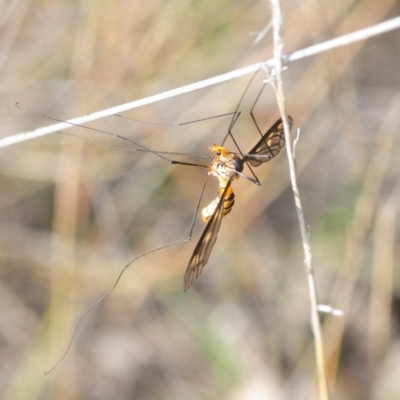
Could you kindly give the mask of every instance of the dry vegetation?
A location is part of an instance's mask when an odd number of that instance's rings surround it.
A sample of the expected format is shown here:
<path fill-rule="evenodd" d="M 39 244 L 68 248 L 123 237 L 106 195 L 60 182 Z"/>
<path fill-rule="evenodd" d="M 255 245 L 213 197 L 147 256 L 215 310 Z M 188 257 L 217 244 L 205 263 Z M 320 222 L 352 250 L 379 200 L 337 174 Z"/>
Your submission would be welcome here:
<path fill-rule="evenodd" d="M 300 239 L 285 155 L 259 168 L 260 188 L 243 179 L 235 183 L 236 203 L 232 213 L 224 219 L 217 243 L 202 278 L 186 293 L 182 293 L 182 277 L 203 225 L 199 219 L 191 242 L 154 253 L 133 263 L 112 295 L 85 318 L 68 357 L 50 376 L 42 375 L 63 353 L 75 324 L 84 310 L 110 288 L 125 263 L 142 253 L 186 238 L 204 176 L 204 170 L 170 165 L 149 154 L 130 152 L 126 143 L 81 128 L 67 131 L 87 139 L 55 134 L 1 150 L 0 160 L 0 397 L 6 399 L 251 399 L 313 399 L 315 360 L 310 329 L 309 300 Z M 322 315 L 330 384 L 335 399 L 399 399 L 400 360 L 399 239 L 399 137 L 400 31 L 396 31 L 291 64 L 284 75 L 288 110 L 302 130 L 297 156 L 300 191 L 310 232 L 320 300 L 345 311 L 345 318 Z M 52 123 L 14 108 L 16 102 L 41 114 L 67 119 L 140 98 L 258 62 L 272 56 L 271 34 L 254 47 L 249 32 L 263 29 L 270 19 L 269 3 L 264 1 L 49 1 L 2 1 L 0 47 L 2 137 Z M 334 1 L 284 1 L 286 52 L 290 52 L 398 16 L 400 5 L 392 0 Z M 181 127 L 147 125 L 111 116 L 90 125 L 128 137 L 153 149 L 208 155 L 208 144 L 220 141 L 229 125 L 229 118 L 214 119 Z M 135 110 L 126 116 L 159 123 L 179 123 L 233 111 L 250 78 L 243 78 Z M 261 74 L 247 93 L 241 107 L 243 114 L 233 130 L 244 151 L 252 146 L 258 135 L 248 113 L 263 80 Z M 256 119 L 266 129 L 277 119 L 278 111 L 272 89 L 267 88 L 256 107 Z M 210 181 L 203 203 L 215 196 L 216 182 Z"/>

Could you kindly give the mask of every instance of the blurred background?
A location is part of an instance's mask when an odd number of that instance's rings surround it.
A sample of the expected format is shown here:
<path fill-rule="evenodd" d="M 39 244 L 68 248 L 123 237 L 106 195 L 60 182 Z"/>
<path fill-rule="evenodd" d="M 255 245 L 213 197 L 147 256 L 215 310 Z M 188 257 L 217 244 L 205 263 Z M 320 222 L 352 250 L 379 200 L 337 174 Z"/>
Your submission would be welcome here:
<path fill-rule="evenodd" d="M 315 357 L 310 325 L 309 298 L 300 237 L 285 153 L 256 170 L 261 188 L 244 179 L 235 182 L 236 202 L 232 212 L 224 218 L 217 242 L 201 278 L 183 295 L 182 282 L 186 266 L 205 224 L 197 217 L 192 241 L 157 251 L 136 260 L 126 271 L 112 294 L 85 316 L 65 360 L 49 375 L 42 374 L 62 357 L 82 312 L 108 291 L 125 265 L 145 253 L 187 238 L 206 170 L 170 164 L 152 154 L 135 152 L 127 142 L 82 128 L 74 128 L 0 150 L 0 398 L 5 399 L 315 399 Z M 322 314 L 330 386 L 335 399 L 398 399 L 400 370 L 399 225 L 399 142 L 400 30 L 290 64 L 284 76 L 288 110 L 295 120 L 292 136 L 299 126 L 303 131 L 296 151 L 300 191 L 309 228 L 320 301 L 344 311 L 344 317 Z M 270 23 L 269 1 L 158 1 L 120 0 L 51 1 L 3 0 L 0 4 L 1 138 L 54 123 L 16 108 L 14 103 L 45 116 L 68 119 L 162 92 L 271 58 L 272 52 L 271 31 L 255 46 L 255 35 Z M 221 143 L 231 121 L 227 116 L 182 126 L 171 125 L 235 111 L 251 77 L 246 77 L 124 113 L 127 117 L 160 124 L 152 125 L 112 116 L 89 125 L 123 136 L 154 150 L 209 155 L 209 143 Z M 283 1 L 287 53 L 399 16 L 400 4 L 393 0 Z M 244 152 L 254 146 L 258 134 L 248 113 L 260 90 L 264 76 L 260 72 L 239 104 L 242 115 L 232 131 Z M 267 86 L 255 108 L 255 117 L 265 132 L 279 116 L 272 89 Z M 215 178 L 209 180 L 201 207 L 213 200 L 218 186 Z M 173 156 L 191 163 L 200 159 Z"/>

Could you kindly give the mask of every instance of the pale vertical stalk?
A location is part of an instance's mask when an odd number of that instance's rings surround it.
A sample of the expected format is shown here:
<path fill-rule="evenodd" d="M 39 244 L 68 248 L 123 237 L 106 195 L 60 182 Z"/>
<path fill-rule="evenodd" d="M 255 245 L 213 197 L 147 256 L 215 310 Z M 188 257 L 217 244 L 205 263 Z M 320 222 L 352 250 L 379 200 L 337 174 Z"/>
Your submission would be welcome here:
<path fill-rule="evenodd" d="M 270 0 L 272 7 L 274 50 L 274 67 L 271 82 L 276 95 L 278 105 L 284 124 L 286 146 L 292 186 L 303 246 L 305 270 L 307 275 L 311 307 L 311 323 L 314 339 L 316 357 L 317 375 L 319 396 L 320 400 L 329 400 L 330 396 L 328 386 L 325 365 L 325 359 L 321 325 L 318 310 L 318 300 L 317 291 L 312 264 L 312 258 L 309 238 L 304 217 L 298 188 L 295 164 L 291 142 L 289 125 L 286 110 L 286 106 L 283 87 L 282 76 L 282 62 L 284 45 L 282 35 L 282 29 L 283 21 L 280 0 Z"/>

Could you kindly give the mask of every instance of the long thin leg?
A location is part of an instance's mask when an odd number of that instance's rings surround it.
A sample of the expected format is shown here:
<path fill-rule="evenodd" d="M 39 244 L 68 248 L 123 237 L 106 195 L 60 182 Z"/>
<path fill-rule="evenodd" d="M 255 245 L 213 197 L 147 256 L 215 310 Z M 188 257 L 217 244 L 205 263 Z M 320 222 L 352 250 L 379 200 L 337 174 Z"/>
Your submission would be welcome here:
<path fill-rule="evenodd" d="M 232 137 L 232 135 L 231 131 L 238 118 L 240 114 L 239 109 L 242 102 L 250 86 L 254 80 L 256 76 L 261 68 L 260 66 L 260 69 L 253 74 L 240 98 L 236 108 L 235 110 L 235 114 L 239 113 L 235 120 L 235 116 L 233 117 L 230 125 L 228 131 L 228 135 Z M 227 137 L 228 136 L 226 136 L 222 143 L 224 143 Z"/>
<path fill-rule="evenodd" d="M 242 95 L 241 96 L 236 108 L 230 125 L 227 133 L 222 142 L 222 146 L 229 136 L 232 140 L 241 155 L 243 156 L 243 153 L 240 148 L 232 132 L 234 126 L 241 114 L 241 111 L 238 110 L 250 86 L 254 80 L 259 71 L 259 69 L 251 78 L 248 83 Z M 256 184 L 260 186 L 260 182 L 250 165 L 246 162 L 247 165 L 254 179 L 247 178 Z M 255 104 L 257 101 L 260 96 L 261 92 L 258 94 Z M 254 104 L 251 110 L 254 108 Z"/>
<path fill-rule="evenodd" d="M 261 137 L 263 136 L 263 134 L 259 126 L 258 125 L 253 112 L 256 105 L 263 91 L 264 90 L 267 83 L 264 83 L 260 91 L 257 96 L 255 101 L 252 107 L 251 106 L 250 114 L 253 121 Z"/>
<path fill-rule="evenodd" d="M 227 113 L 199 119 L 184 122 L 174 123 L 159 123 L 146 121 L 133 118 L 129 117 L 119 114 L 112 115 L 118 117 L 132 121 L 146 124 L 150 125 L 163 126 L 181 126 L 188 125 L 194 123 L 205 121 L 222 117 L 233 115 L 233 119 L 237 111 Z"/>
<path fill-rule="evenodd" d="M 203 197 L 204 191 L 210 175 L 208 174 L 207 174 L 202 187 L 197 203 L 194 215 L 193 216 L 193 217 L 190 229 L 189 234 L 186 240 L 182 241 L 182 243 L 184 243 L 190 241 L 192 236 L 193 231 L 196 220 L 200 206 L 201 201 Z"/>
<path fill-rule="evenodd" d="M 140 259 L 155 252 L 159 251 L 185 243 L 191 240 L 194 227 L 201 201 L 204 193 L 205 187 L 209 177 L 208 173 L 202 187 L 197 203 L 194 215 L 191 224 L 188 236 L 186 239 L 177 242 L 171 243 L 149 251 L 138 256 L 133 259 L 122 268 L 115 281 L 111 288 L 101 297 L 97 300 L 84 311 L 79 318 L 76 324 L 72 334 L 66 348 L 64 352 L 61 356 L 45 373 L 46 375 L 52 372 L 65 358 L 67 356 L 76 336 L 78 330 L 85 316 L 96 306 L 107 298 L 114 290 L 117 286 L 125 272 L 130 266 Z"/>
<path fill-rule="evenodd" d="M 29 113 L 40 117 L 58 122 L 63 122 L 73 126 L 84 128 L 92 131 L 101 133 L 124 141 L 134 145 L 139 148 L 129 150 L 133 151 L 144 152 L 148 152 L 162 159 L 171 164 L 178 164 L 195 166 L 204 167 L 203 165 L 199 164 L 184 163 L 176 160 L 173 160 L 163 155 L 165 154 L 186 155 L 182 153 L 172 153 L 160 151 L 155 151 L 148 148 L 136 142 L 121 135 L 113 133 L 99 129 L 87 126 L 73 123 L 52 117 L 47 116 L 28 110 L 24 109 L 17 105 L 18 108 L 24 111 Z M 203 156 L 200 158 L 213 158 L 208 156 Z M 63 134 L 65 132 L 59 132 Z"/>

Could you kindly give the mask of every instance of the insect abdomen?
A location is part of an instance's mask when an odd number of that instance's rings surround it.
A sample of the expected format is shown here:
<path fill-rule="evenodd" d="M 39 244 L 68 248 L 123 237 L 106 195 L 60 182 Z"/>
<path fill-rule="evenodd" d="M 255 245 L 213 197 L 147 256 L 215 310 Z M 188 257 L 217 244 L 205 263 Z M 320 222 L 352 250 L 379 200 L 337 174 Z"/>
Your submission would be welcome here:
<path fill-rule="evenodd" d="M 235 195 L 233 191 L 232 186 L 230 186 L 227 191 L 224 200 L 224 205 L 223 216 L 224 216 L 230 213 L 234 204 L 235 200 Z M 219 190 L 221 191 L 222 189 L 222 193 L 225 188 L 223 188 Z"/>
<path fill-rule="evenodd" d="M 203 221 L 207 223 L 213 214 L 216 208 L 225 189 L 225 187 L 220 187 L 218 196 L 208 205 L 204 208 L 201 213 Z M 229 214 L 234 204 L 235 196 L 231 185 L 227 190 L 225 196 L 223 203 L 223 210 L 222 212 L 223 216 Z"/>

